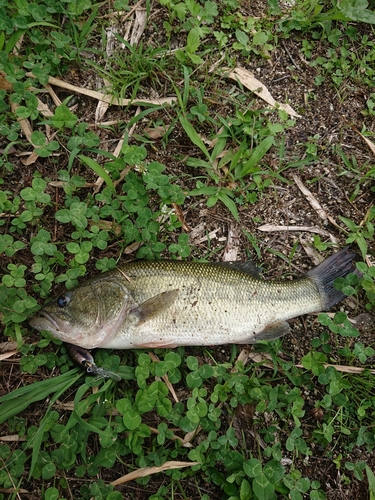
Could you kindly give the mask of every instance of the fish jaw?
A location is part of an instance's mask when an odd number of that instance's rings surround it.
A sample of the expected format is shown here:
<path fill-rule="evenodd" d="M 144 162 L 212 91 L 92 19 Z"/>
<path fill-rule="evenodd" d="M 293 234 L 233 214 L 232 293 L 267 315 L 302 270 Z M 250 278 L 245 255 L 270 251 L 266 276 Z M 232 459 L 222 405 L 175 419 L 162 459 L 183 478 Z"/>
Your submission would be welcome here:
<path fill-rule="evenodd" d="M 29 322 L 31 326 L 39 331 L 45 330 L 51 333 L 53 337 L 60 339 L 62 341 L 87 349 L 91 349 L 100 347 L 104 344 L 111 341 L 118 329 L 119 325 L 123 320 L 123 315 L 120 315 L 117 321 L 110 325 L 105 326 L 101 325 L 95 325 L 92 329 L 93 335 L 90 330 L 79 327 L 67 319 L 55 316 L 43 309 L 39 312 L 39 316 L 31 318 Z"/>
<path fill-rule="evenodd" d="M 72 326 L 69 320 L 54 316 L 45 310 L 40 310 L 39 315 L 30 319 L 29 323 L 31 326 L 39 331 L 45 330 L 52 334 L 52 336 L 64 342 L 71 343 L 75 345 L 81 345 L 81 343 L 87 344 L 82 334 Z"/>
<path fill-rule="evenodd" d="M 31 326 L 39 331 L 45 330 L 50 332 L 54 336 L 61 339 L 61 340 L 65 340 L 64 336 L 70 332 L 71 326 L 69 322 L 56 319 L 54 319 L 46 310 L 42 310 L 39 312 L 39 316 L 36 316 L 30 319 L 29 323 Z"/>

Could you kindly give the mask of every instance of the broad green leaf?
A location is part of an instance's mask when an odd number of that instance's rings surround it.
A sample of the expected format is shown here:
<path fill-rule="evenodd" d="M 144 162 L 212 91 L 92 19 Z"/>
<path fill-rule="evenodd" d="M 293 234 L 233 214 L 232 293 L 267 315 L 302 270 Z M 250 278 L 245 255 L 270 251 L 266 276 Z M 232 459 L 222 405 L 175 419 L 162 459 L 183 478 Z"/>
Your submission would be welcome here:
<path fill-rule="evenodd" d="M 256 33 L 255 34 L 253 38 L 253 44 L 256 45 L 263 45 L 268 41 L 268 37 L 267 33 L 261 31 Z"/>
<path fill-rule="evenodd" d="M 369 4 L 367 0 L 342 0 L 339 2 L 337 2 L 337 6 L 338 10 L 342 12 L 347 18 L 353 21 L 357 21 L 366 23 L 375 24 L 375 12 L 367 8 Z"/>
<path fill-rule="evenodd" d="M 254 478 L 258 476 L 262 473 L 262 466 L 259 460 L 254 458 L 248 460 L 244 462 L 243 467 L 244 471 L 248 477 Z"/>
<path fill-rule="evenodd" d="M 248 36 L 244 31 L 237 29 L 235 33 L 238 42 L 245 46 L 248 45 L 249 41 L 249 37 Z"/>
<path fill-rule="evenodd" d="M 268 500 L 273 498 L 274 492 L 274 485 L 267 478 L 263 472 L 261 474 L 255 477 L 252 484 L 254 492 L 256 496 L 259 500 Z"/>
<path fill-rule="evenodd" d="M 197 28 L 193 28 L 189 33 L 187 39 L 187 43 L 186 50 L 191 53 L 195 53 L 199 46 L 200 41 L 199 32 Z"/>
<path fill-rule="evenodd" d="M 56 108 L 55 113 L 50 120 L 53 125 L 57 128 L 73 128 L 76 123 L 77 123 L 78 119 L 76 115 L 70 111 L 70 109 L 64 104 L 62 104 Z"/>

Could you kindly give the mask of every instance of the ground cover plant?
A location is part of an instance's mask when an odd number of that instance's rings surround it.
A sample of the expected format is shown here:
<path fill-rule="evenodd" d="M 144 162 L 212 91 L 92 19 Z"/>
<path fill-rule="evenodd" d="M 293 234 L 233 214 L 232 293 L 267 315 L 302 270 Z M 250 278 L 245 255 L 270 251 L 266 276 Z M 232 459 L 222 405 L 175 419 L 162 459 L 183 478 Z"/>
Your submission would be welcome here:
<path fill-rule="evenodd" d="M 374 268 L 375 171 L 374 110 L 375 15 L 373 2 L 348 0 L 244 1 L 239 0 L 112 2 L 40 0 L 33 3 L 0 1 L 2 12 L 0 23 L 0 327 L 0 499 L 176 499 L 375 499 Z M 293 319 L 290 336 L 244 348 L 239 346 L 122 351 L 97 350 L 92 352 L 96 365 L 119 375 L 122 381 L 92 376 L 74 366 L 63 343 L 31 329 L 26 320 L 50 297 L 128 259 L 254 260 L 261 267 L 264 279 L 302 274 L 346 243 L 358 253 L 357 271 L 335 284 L 349 297 L 330 312 Z"/>

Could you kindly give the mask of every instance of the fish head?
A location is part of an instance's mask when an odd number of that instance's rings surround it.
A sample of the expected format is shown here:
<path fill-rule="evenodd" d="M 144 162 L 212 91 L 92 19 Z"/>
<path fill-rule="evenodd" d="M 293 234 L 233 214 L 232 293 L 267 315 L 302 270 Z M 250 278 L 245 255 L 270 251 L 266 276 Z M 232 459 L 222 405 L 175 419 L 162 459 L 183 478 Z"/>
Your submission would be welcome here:
<path fill-rule="evenodd" d="M 88 349 L 99 347 L 113 338 L 129 310 L 134 304 L 130 291 L 119 281 L 107 279 L 87 282 L 71 291 L 67 291 L 60 295 L 42 308 L 37 315 L 30 320 L 30 325 L 40 331 L 47 330 L 55 337 L 63 341 Z"/>

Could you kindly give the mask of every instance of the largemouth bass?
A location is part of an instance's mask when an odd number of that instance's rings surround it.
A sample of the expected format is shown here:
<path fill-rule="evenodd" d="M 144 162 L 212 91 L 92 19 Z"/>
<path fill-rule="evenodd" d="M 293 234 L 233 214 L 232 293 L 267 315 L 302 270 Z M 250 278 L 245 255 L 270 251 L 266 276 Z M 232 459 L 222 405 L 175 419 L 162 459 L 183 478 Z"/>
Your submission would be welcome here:
<path fill-rule="evenodd" d="M 242 344 L 253 343 L 263 339 L 275 339 L 290 332 L 290 328 L 286 320 L 308 313 L 326 310 L 343 299 L 345 295 L 334 287 L 333 281 L 355 270 L 352 263 L 354 254 L 346 248 L 331 256 L 306 274 L 292 281 L 265 281 L 257 276 L 251 264 L 240 262 L 218 264 L 180 261 L 134 261 L 90 279 L 71 291 L 67 291 L 48 304 L 29 323 L 38 330 L 47 330 L 62 341 L 89 349 L 98 347 L 119 349 L 173 347 L 184 345 L 214 345 L 235 343 Z"/>

